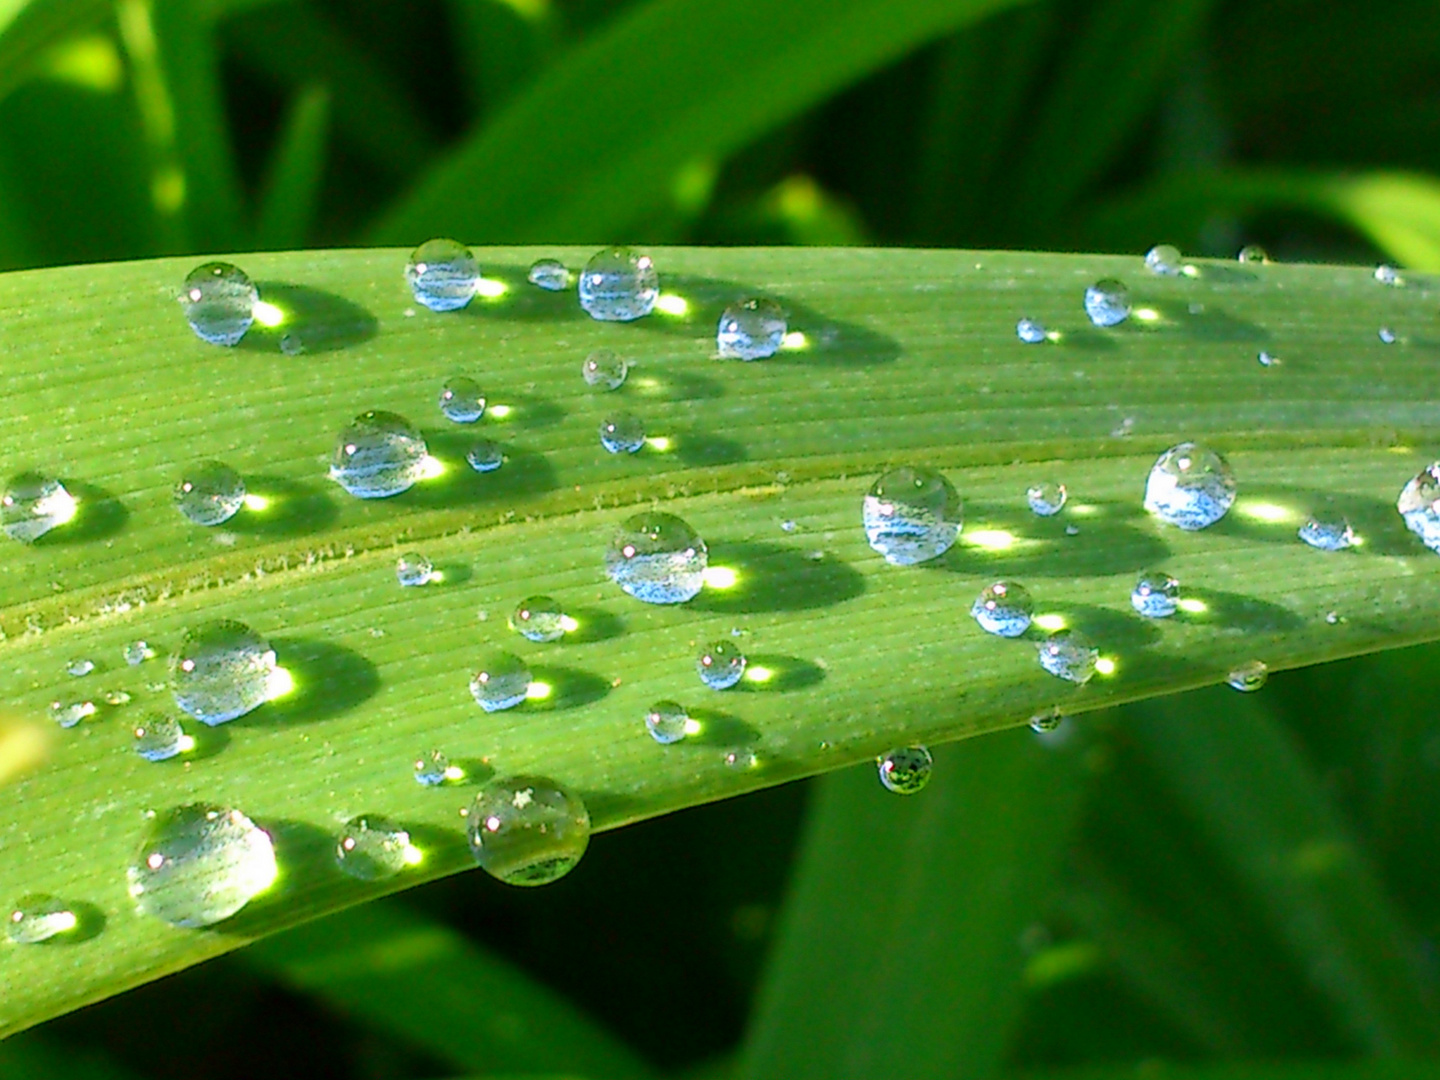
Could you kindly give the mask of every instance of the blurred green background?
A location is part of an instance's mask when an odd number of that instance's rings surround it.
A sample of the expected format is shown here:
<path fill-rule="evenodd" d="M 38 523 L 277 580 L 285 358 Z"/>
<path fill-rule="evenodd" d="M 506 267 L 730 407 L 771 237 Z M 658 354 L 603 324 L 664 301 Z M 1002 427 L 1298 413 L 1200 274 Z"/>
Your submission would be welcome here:
<path fill-rule="evenodd" d="M 0 1078 L 397 1080 L 454 1076 L 983 1078 L 1081 1069 L 1096 1077 L 1440 1077 L 1436 940 L 1440 919 L 1440 746 L 1435 650 L 1415 649 L 1278 676 L 1257 696 L 1216 689 L 1068 722 L 1043 738 L 1023 729 L 939 750 L 934 783 L 914 800 L 885 795 L 869 770 L 840 774 L 600 836 L 575 873 L 543 891 L 511 890 L 476 872 L 426 886 L 145 987 L 0 1044 Z M 1157 241 L 1216 257 L 1259 242 L 1276 258 L 1439 267 L 1440 11 L 1433 3 L 1290 0 L 307 0 L 6 0 L 0 17 L 0 268 L 16 268 L 176 254 L 415 242 L 440 234 L 470 242 L 915 245 L 1141 252 Z"/>

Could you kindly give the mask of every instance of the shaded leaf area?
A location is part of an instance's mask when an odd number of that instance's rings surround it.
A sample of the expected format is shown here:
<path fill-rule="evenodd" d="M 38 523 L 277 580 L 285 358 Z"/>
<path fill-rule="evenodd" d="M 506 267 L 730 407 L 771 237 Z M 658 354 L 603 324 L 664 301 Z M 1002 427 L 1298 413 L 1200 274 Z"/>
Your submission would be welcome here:
<path fill-rule="evenodd" d="M 1235 664 L 1258 657 L 1277 669 L 1435 637 L 1440 563 L 1402 528 L 1392 500 L 1431 449 L 1408 439 L 1435 415 L 1424 335 L 1385 347 L 1354 328 L 1383 320 L 1423 327 L 1429 283 L 1384 289 L 1363 269 L 1200 264 L 1193 279 L 1150 279 L 1134 259 L 949 252 L 657 251 L 668 291 L 689 301 L 689 314 L 609 327 L 581 317 L 570 299 L 525 287 L 522 268 L 543 252 L 578 265 L 584 251 L 495 250 L 480 253 L 503 295 L 446 318 L 414 307 L 400 277 L 403 251 L 259 255 L 242 260 L 290 320 L 227 351 L 196 342 L 169 298 L 189 264 L 173 261 L 16 274 L 0 279 L 13 391 L 1 423 L 11 466 L 48 468 L 81 496 L 79 519 L 14 556 L 0 587 L 10 702 L 35 718 L 52 703 L 124 689 L 133 699 L 54 739 L 48 765 L 5 790 L 0 876 L 95 906 L 104 930 L 64 949 L 75 963 L 58 973 L 47 950 L 14 954 L 0 1025 L 13 1030 L 277 930 L 470 864 L 459 812 L 490 774 L 548 773 L 583 795 L 599 829 L 843 766 L 911 740 L 938 742 L 1021 723 L 1041 709 L 1074 712 L 1222 680 Z M 143 831 L 142 810 L 201 800 L 237 805 L 274 833 L 284 873 L 274 891 L 211 932 L 178 931 L 135 914 L 122 875 Z M 170 706 L 164 664 L 188 625 L 236 617 L 269 636 L 296 683 L 294 693 L 202 738 L 194 760 L 151 766 L 128 749 L 134 719 Z M 603 546 L 632 508 L 658 505 L 686 517 L 736 582 L 675 608 L 639 605 L 604 579 Z M 965 536 L 934 566 L 891 568 L 869 549 L 857 524 L 861 496 L 879 471 L 908 460 L 943 469 L 967 499 Z M 445 473 L 390 501 L 353 501 L 323 479 L 336 431 L 367 408 L 394 409 L 420 422 Z M 1231 455 L 1243 495 L 1226 521 L 1198 535 L 1163 527 L 1140 512 L 1140 493 L 1154 454 L 1181 436 L 1205 436 Z M 1003 575 L 1028 583 L 1041 611 L 1089 634 L 1116 668 L 1078 688 L 1040 670 L 1033 641 L 989 638 L 965 615 L 982 586 Z M 780 297 L 810 345 L 761 363 L 710 362 L 717 308 L 751 291 Z M 356 813 L 382 813 L 410 827 L 425 863 L 391 884 L 359 885 L 333 868 L 333 832 Z M 271 502 L 213 532 L 190 526 L 168 504 L 179 467 L 202 456 L 225 459 Z M 481 714 L 465 686 L 482 649 L 497 643 L 524 655 L 551 694 L 507 713 Z M 692 666 L 699 645 L 733 635 L 773 676 L 722 696 L 702 689 Z M 547 648 L 521 641 L 503 625 L 517 602 L 531 592 L 556 596 L 581 622 L 573 640 Z M 1158 565 L 1179 576 L 1200 606 L 1162 624 L 1139 619 L 1128 604 L 1135 576 Z M 1082 326 L 1079 291 L 1105 273 L 1129 278 L 1138 309 L 1132 324 L 1107 333 Z M 441 379 L 461 370 L 481 379 L 492 407 L 475 432 L 443 427 L 434 403 Z M 618 459 L 598 447 L 599 420 L 624 407 L 673 445 Z M 1327 506 L 1345 512 L 1366 543 L 1347 553 L 1319 553 L 1294 538 L 1306 515 Z M 702 731 L 674 748 L 656 747 L 640 723 L 650 702 L 667 697 L 691 706 Z M 630 382 L 613 396 L 589 393 L 578 373 L 584 355 L 602 344 L 636 360 Z M 469 767 L 471 783 L 426 791 L 411 780 L 411 761 L 435 747 Z M 447 574 L 442 584 L 400 591 L 393 560 L 415 546 Z M 1047 477 L 1067 483 L 1073 503 L 1058 520 L 1032 517 L 1024 489 Z M 480 477 L 463 467 L 464 447 L 480 434 L 503 442 L 510 462 Z M 1058 343 L 1024 347 L 1012 333 L 1022 311 L 1062 332 Z M 133 669 L 120 660 L 123 645 L 143 636 L 162 656 Z M 101 668 L 82 682 L 64 674 L 71 657 L 92 656 Z M 319 344 L 300 356 L 278 350 L 282 331 Z M 1286 359 L 1278 368 L 1254 362 L 1262 341 Z"/>

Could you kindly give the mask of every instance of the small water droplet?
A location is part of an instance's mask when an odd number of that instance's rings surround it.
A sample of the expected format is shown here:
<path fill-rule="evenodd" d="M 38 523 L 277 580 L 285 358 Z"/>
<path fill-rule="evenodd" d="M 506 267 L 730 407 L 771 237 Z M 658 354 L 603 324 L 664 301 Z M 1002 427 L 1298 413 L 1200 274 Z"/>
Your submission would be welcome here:
<path fill-rule="evenodd" d="M 510 628 L 529 641 L 544 643 L 559 641 L 566 632 L 566 620 L 564 611 L 558 601 L 547 595 L 535 595 L 522 600 L 517 606 L 509 621 Z"/>
<path fill-rule="evenodd" d="M 72 907 L 50 894 L 34 893 L 20 897 L 11 907 L 6 919 L 6 933 L 10 942 L 17 945 L 39 944 L 75 929 L 79 925 L 79 920 Z"/>
<path fill-rule="evenodd" d="M 208 527 L 221 524 L 233 517 L 245 503 L 246 485 L 239 474 L 221 462 L 208 460 L 198 462 L 187 469 L 175 486 L 173 493 L 174 504 L 181 514 L 194 524 Z"/>
<path fill-rule="evenodd" d="M 275 654 L 267 641 L 244 624 L 233 620 L 216 620 L 190 629 L 171 660 L 173 694 L 177 705 L 191 716 L 213 726 L 238 718 L 265 703 L 272 696 L 277 668 Z"/>
<path fill-rule="evenodd" d="M 1033 599 L 1024 585 L 1011 581 L 997 581 L 986 587 L 972 604 L 971 614 L 982 629 L 989 633 L 1008 638 L 1017 637 L 1025 633 L 1031 624 L 1034 608 Z"/>
<path fill-rule="evenodd" d="M 629 367 L 628 362 L 609 349 L 598 349 L 591 352 L 582 364 L 582 376 L 588 386 L 605 391 L 612 391 L 621 387 L 627 378 Z"/>
<path fill-rule="evenodd" d="M 1404 285 L 1404 279 L 1395 267 L 1381 263 L 1374 271 L 1374 278 L 1380 284 L 1393 287 Z"/>
<path fill-rule="evenodd" d="M 1145 255 L 1145 265 L 1153 274 L 1170 276 L 1181 274 L 1184 269 L 1183 258 L 1179 249 L 1172 245 L 1162 244 L 1154 247 Z"/>
<path fill-rule="evenodd" d="M 929 749 L 921 744 L 893 749 L 876 759 L 879 779 L 886 789 L 897 794 L 908 795 L 917 793 L 929 783 L 933 769 L 933 758 Z"/>
<path fill-rule="evenodd" d="M 467 376 L 457 375 L 447 379 L 443 385 L 438 398 L 439 409 L 446 418 L 456 423 L 468 424 L 476 422 L 483 416 L 486 406 L 486 398 L 476 380 Z"/>
<path fill-rule="evenodd" d="M 1282 360 L 1277 356 L 1265 350 L 1258 352 L 1257 359 L 1260 365 L 1266 367 L 1273 367 L 1282 365 Z"/>
<path fill-rule="evenodd" d="M 128 644 L 124 647 L 123 654 L 127 665 L 137 666 L 154 657 L 156 652 L 143 640 L 138 640 Z"/>
<path fill-rule="evenodd" d="M 1338 551 L 1352 547 L 1356 541 L 1356 536 L 1348 520 L 1342 515 L 1329 511 L 1324 511 L 1311 516 L 1298 531 L 1299 538 L 1308 545 L 1324 551 Z"/>
<path fill-rule="evenodd" d="M 652 704 L 645 716 L 645 724 L 647 731 L 656 742 L 665 745 L 673 744 L 685 738 L 690 717 L 684 707 L 673 701 L 663 700 Z"/>
<path fill-rule="evenodd" d="M 1098 651 L 1082 633 L 1071 629 L 1061 629 L 1051 634 L 1042 642 L 1038 643 L 1039 661 L 1044 670 L 1060 678 L 1083 685 L 1094 675 L 1099 657 Z"/>
<path fill-rule="evenodd" d="M 74 727 L 84 719 L 95 715 L 97 708 L 92 701 L 83 700 L 65 702 L 57 701 L 51 702 L 50 711 L 52 717 L 59 726 L 66 729 Z"/>
<path fill-rule="evenodd" d="M 1092 323 L 1099 327 L 1111 327 L 1125 321 L 1132 312 L 1128 288 L 1117 279 L 1107 278 L 1099 281 L 1087 288 L 1084 297 L 1084 308 Z"/>
<path fill-rule="evenodd" d="M 1237 255 L 1237 259 L 1240 263 L 1267 264 L 1271 262 L 1270 256 L 1262 246 L 1252 244 L 1242 247 Z"/>
<path fill-rule="evenodd" d="M 580 305 L 592 318 L 602 321 L 633 321 L 651 313 L 659 296 L 659 278 L 652 259 L 625 247 L 610 247 L 597 252 L 586 264 L 579 277 L 578 296 Z"/>
<path fill-rule="evenodd" d="M 644 446 L 645 432 L 643 421 L 631 413 L 621 413 L 607 418 L 600 423 L 599 434 L 602 446 L 609 452 L 613 454 L 638 452 Z"/>
<path fill-rule="evenodd" d="M 1235 499 L 1236 484 L 1233 472 L 1224 458 L 1200 444 L 1185 442 L 1172 447 L 1160 455 L 1149 474 L 1145 491 L 1144 508 L 1164 521 L 1189 532 L 1210 526 L 1225 516 Z"/>
<path fill-rule="evenodd" d="M 738 771 L 744 771 L 754 768 L 758 763 L 758 756 L 751 747 L 731 747 L 722 754 L 722 760 L 727 768 Z"/>
<path fill-rule="evenodd" d="M 1440 554 L 1440 461 L 1436 461 L 1424 469 L 1405 485 L 1397 500 L 1397 508 L 1408 528 L 1418 536 L 1427 547 Z"/>
<path fill-rule="evenodd" d="M 1044 326 L 1039 321 L 1026 317 L 1021 317 L 1016 324 L 1016 335 L 1023 342 L 1029 344 L 1039 344 L 1047 341 L 1047 333 Z"/>
<path fill-rule="evenodd" d="M 122 706 L 127 704 L 133 699 L 129 692 L 122 689 L 113 688 L 104 692 L 103 699 L 108 705 L 115 706 Z"/>
<path fill-rule="evenodd" d="M 1028 505 L 1036 515 L 1044 517 L 1052 516 L 1060 512 L 1067 502 L 1068 493 L 1064 484 L 1046 481 L 1028 488 L 1026 494 Z"/>
<path fill-rule="evenodd" d="M 413 761 L 413 774 L 416 782 L 425 787 L 436 787 L 462 778 L 463 771 L 452 765 L 447 755 L 438 749 L 421 755 Z"/>
<path fill-rule="evenodd" d="M 495 442 L 487 440 L 483 440 L 474 444 L 467 452 L 466 461 L 475 472 L 486 473 L 499 469 L 504 464 L 504 456 L 502 448 Z"/>
<path fill-rule="evenodd" d="M 1253 692 L 1262 688 L 1268 680 L 1268 666 L 1261 660 L 1251 660 L 1236 666 L 1227 677 L 1227 684 L 1237 690 L 1244 692 Z"/>
<path fill-rule="evenodd" d="M 1379 340 L 1383 343 L 1388 344 L 1392 344 L 1396 342 L 1397 336 L 1391 327 L 1382 326 L 1378 331 Z"/>
<path fill-rule="evenodd" d="M 291 332 L 282 335 L 279 342 L 279 348 L 284 355 L 291 356 L 297 356 L 305 353 L 306 349 L 303 340 L 298 334 Z"/>
<path fill-rule="evenodd" d="M 403 587 L 415 587 L 427 585 L 435 579 L 433 563 L 426 556 L 417 552 L 407 552 L 398 557 L 396 564 L 396 574 L 399 584 Z"/>
<path fill-rule="evenodd" d="M 1334 610 L 1327 612 L 1325 619 L 1326 623 L 1330 625 L 1336 625 L 1344 621 L 1342 617 Z"/>
<path fill-rule="evenodd" d="M 470 680 L 470 691 L 476 702 L 488 713 L 514 708 L 525 700 L 532 682 L 531 671 L 522 659 L 509 652 L 493 649 L 488 652 Z"/>
<path fill-rule="evenodd" d="M 696 660 L 696 668 L 701 681 L 709 688 L 723 691 L 736 685 L 744 675 L 748 661 L 740 649 L 729 641 L 717 640 L 702 648 Z"/>
<path fill-rule="evenodd" d="M 1051 710 L 1033 715 L 1029 721 L 1029 727 L 1037 734 L 1045 734 L 1053 732 L 1060 727 L 1065 718 L 1058 708 L 1052 708 Z"/>
<path fill-rule="evenodd" d="M 589 814 L 581 799 L 554 781 L 544 777 L 524 776 L 491 781 L 477 794 L 468 814 L 468 843 L 477 862 L 490 875 L 507 884 L 526 886 L 542 885 L 563 877 L 580 861 L 588 845 L 591 828 Z"/>
<path fill-rule="evenodd" d="M 208 804 L 188 804 L 154 817 L 146 838 L 127 872 L 130 893 L 141 912 L 180 927 L 205 927 L 231 917 L 274 882 L 278 873 L 271 837 L 241 811 Z"/>
<path fill-rule="evenodd" d="M 548 291 L 557 292 L 567 289 L 572 283 L 573 279 L 570 272 L 561 261 L 551 258 L 543 258 L 533 262 L 526 277 L 530 283 Z"/>
<path fill-rule="evenodd" d="M 74 519 L 77 508 L 76 501 L 59 481 L 33 472 L 25 472 L 12 477 L 0 501 L 0 526 L 10 538 L 27 543 L 34 542 L 54 528 Z"/>
<path fill-rule="evenodd" d="M 91 660 L 87 658 L 78 658 L 72 660 L 67 663 L 66 668 L 67 673 L 73 677 L 83 677 L 92 673 L 96 667 L 95 663 Z"/>
<path fill-rule="evenodd" d="M 793 520 L 788 519 L 780 523 L 781 530 L 788 533 L 794 533 L 798 527 L 797 523 Z"/>
<path fill-rule="evenodd" d="M 408 831 L 386 818 L 376 815 L 361 815 L 348 820 L 339 836 L 335 852 L 336 862 L 340 870 L 352 877 L 364 881 L 378 881 L 393 877 L 413 863 L 415 852 Z"/>
<path fill-rule="evenodd" d="M 1164 572 L 1150 571 L 1140 576 L 1131 594 L 1131 605 L 1137 613 L 1148 618 L 1167 618 L 1173 615 L 1178 608 L 1179 600 L 1179 582 Z"/>
<path fill-rule="evenodd" d="M 904 466 L 885 473 L 873 484 L 863 502 L 862 521 L 870 546 L 893 565 L 910 565 L 940 557 L 955 543 L 963 525 L 963 506 L 955 489 L 943 475 L 926 467 Z"/>
<path fill-rule="evenodd" d="M 1069 523 L 1064 528 L 1064 534 L 1069 537 L 1079 535 L 1080 531 L 1080 527 L 1073 523 Z"/>
<path fill-rule="evenodd" d="M 192 741 L 188 739 L 179 720 L 166 714 L 153 713 L 133 729 L 133 748 L 138 755 L 148 761 L 157 762 L 170 759 L 182 753 Z"/>
<path fill-rule="evenodd" d="M 605 564 L 608 576 L 628 594 L 646 603 L 669 604 L 687 602 L 701 591 L 708 562 L 708 550 L 703 540 L 687 522 L 676 516 L 660 512 L 650 512 L 631 517 L 624 521 L 606 551 Z"/>
<path fill-rule="evenodd" d="M 416 301 L 432 311 L 445 312 L 457 310 L 466 306 L 476 293 L 480 280 L 479 264 L 470 249 L 455 241 L 447 239 L 432 239 L 418 246 L 408 260 L 404 273 Z"/>
<path fill-rule="evenodd" d="M 340 433 L 330 468 L 330 476 L 350 494 L 360 498 L 385 498 L 405 492 L 425 475 L 428 453 L 424 438 L 407 420 L 396 414 L 384 411 L 370 411 L 361 415 Z"/>
<path fill-rule="evenodd" d="M 716 339 L 719 357 L 751 361 L 772 357 L 779 349 L 788 329 L 785 312 L 776 301 L 766 298 L 749 298 L 727 305 L 719 318 Z"/>
<path fill-rule="evenodd" d="M 197 267 L 187 275 L 178 298 L 186 319 L 194 333 L 205 342 L 223 346 L 235 346 L 242 338 L 254 322 L 254 306 L 259 300 L 258 290 L 245 272 L 230 264 L 222 262 L 210 262 Z"/>

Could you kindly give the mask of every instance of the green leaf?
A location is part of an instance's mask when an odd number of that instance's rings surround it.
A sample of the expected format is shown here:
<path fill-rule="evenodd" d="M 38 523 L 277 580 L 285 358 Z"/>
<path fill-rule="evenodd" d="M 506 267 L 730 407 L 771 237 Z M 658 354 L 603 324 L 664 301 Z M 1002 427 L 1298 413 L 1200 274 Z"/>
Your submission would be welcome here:
<path fill-rule="evenodd" d="M 5 97 L 27 79 L 47 52 L 62 41 L 80 34 L 102 23 L 111 9 L 110 0 L 3 0 L 0 4 L 0 100 Z"/>
<path fill-rule="evenodd" d="M 438 746 L 472 774 L 544 772 L 581 793 L 599 830 L 865 760 L 901 741 L 940 742 L 1014 725 L 1052 706 L 1072 713 L 1221 680 L 1235 663 L 1258 656 L 1277 669 L 1434 638 L 1440 625 L 1440 563 L 1399 522 L 1395 493 L 1430 458 L 1406 440 L 1432 424 L 1434 387 L 1421 341 L 1382 346 L 1371 327 L 1426 325 L 1434 302 L 1424 282 L 1386 289 L 1364 268 L 1199 264 L 1196 278 L 1155 279 L 1132 257 L 826 249 L 664 249 L 654 252 L 668 289 L 689 311 L 616 326 L 585 319 L 572 298 L 525 285 L 525 267 L 542 254 L 580 266 L 588 249 L 481 249 L 481 265 L 506 291 L 445 317 L 417 307 L 402 280 L 405 250 L 263 253 L 238 259 L 285 318 L 229 351 L 196 340 L 172 300 L 193 259 L 0 274 L 8 407 L 0 422 L 8 469 L 39 468 L 63 478 L 80 500 L 78 520 L 11 554 L 0 582 L 0 655 L 16 715 L 46 725 L 50 702 L 132 696 L 53 740 L 48 765 L 0 791 L 0 882 L 89 904 L 99 915 L 81 941 L 7 955 L 0 1032 L 9 1032 L 318 916 L 471 865 L 459 815 L 474 787 L 422 789 L 410 778 L 415 755 Z M 234 804 L 274 833 L 284 875 L 272 892 L 214 931 L 181 931 L 137 914 L 123 875 L 144 832 L 143 810 L 197 800 Z M 296 691 L 202 738 L 193 759 L 152 766 L 131 753 L 129 730 L 153 710 L 171 709 L 163 661 L 189 625 L 236 617 L 271 638 Z M 658 505 L 691 521 L 736 583 L 674 608 L 639 604 L 605 579 L 602 551 L 624 517 Z M 890 567 L 868 548 L 858 522 L 861 497 L 882 469 L 909 461 L 942 468 L 967 500 L 964 537 L 936 566 Z M 393 500 L 355 501 L 325 480 L 337 433 L 358 413 L 378 407 L 419 420 L 446 473 Z M 1089 633 L 1116 668 L 1081 689 L 1042 672 L 1032 643 L 987 637 L 963 614 L 983 585 L 1003 575 L 1027 582 L 1042 612 Z M 1227 519 L 1200 534 L 1160 526 L 1140 511 L 1143 480 L 1160 449 L 1198 435 L 1230 454 L 1242 495 Z M 425 862 L 390 883 L 357 884 L 333 870 L 334 830 L 356 813 L 382 813 L 409 826 Z M 809 345 L 754 364 L 710 361 L 720 307 L 754 291 L 778 296 Z M 213 532 L 188 524 L 171 506 L 178 470 L 201 457 L 226 460 L 270 503 Z M 521 652 L 553 694 L 511 712 L 483 715 L 467 693 L 472 666 L 488 644 Z M 699 686 L 692 662 L 697 645 L 740 629 L 753 665 L 774 675 L 720 696 Z M 505 629 L 506 615 L 528 593 L 556 596 L 582 625 L 563 645 L 531 646 Z M 1205 607 L 1157 624 L 1138 619 L 1127 599 L 1137 573 L 1166 566 Z M 434 405 L 440 382 L 460 369 L 479 377 L 493 408 L 475 434 L 444 425 Z M 1115 274 L 1131 281 L 1138 310 L 1133 323 L 1102 334 L 1080 314 L 1083 286 Z M 1350 552 L 1319 553 L 1294 537 L 1305 513 L 1332 498 L 1366 542 Z M 596 444 L 601 418 L 623 407 L 671 446 L 617 459 Z M 674 748 L 656 747 L 640 721 L 653 700 L 688 704 L 703 730 Z M 636 360 L 630 382 L 616 395 L 592 394 L 577 374 L 582 358 L 602 345 Z M 397 554 L 420 549 L 448 574 L 444 584 L 401 591 L 393 573 Z M 1058 520 L 1033 517 L 1024 490 L 1042 477 L 1066 482 L 1073 503 Z M 464 466 L 465 448 L 481 434 L 504 444 L 510 462 L 483 477 Z M 1022 312 L 1062 333 L 1059 342 L 1024 347 L 1012 330 Z M 141 637 L 163 658 L 131 669 L 120 650 Z M 83 681 L 64 672 L 80 656 L 102 665 Z M 308 350 L 300 360 L 279 350 L 282 333 Z M 1285 358 L 1278 368 L 1255 363 L 1259 347 Z"/>
<path fill-rule="evenodd" d="M 1265 1061 L 1244 1061 L 1207 1065 L 1176 1065 L 1167 1062 L 1154 1074 L 1164 1080 L 1436 1080 L 1440 1075 L 1440 1065 L 1428 1060 L 1370 1060 L 1347 1062 L 1316 1061 L 1280 1063 Z M 1136 1074 L 1135 1065 L 1092 1067 L 1025 1074 L 1025 1080 L 1133 1080 Z"/>
<path fill-rule="evenodd" d="M 322 86 L 310 86 L 299 94 L 287 118 L 273 156 L 268 177 L 261 197 L 256 232 L 257 247 L 284 250 L 303 246 L 314 219 L 325 162 L 330 103 L 329 90 Z"/>

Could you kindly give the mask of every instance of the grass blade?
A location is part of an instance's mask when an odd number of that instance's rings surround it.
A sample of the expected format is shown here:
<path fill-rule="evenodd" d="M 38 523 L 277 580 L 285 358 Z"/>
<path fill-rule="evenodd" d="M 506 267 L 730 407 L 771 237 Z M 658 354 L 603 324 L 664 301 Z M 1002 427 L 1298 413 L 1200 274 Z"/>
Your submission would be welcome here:
<path fill-rule="evenodd" d="M 256 245 L 262 249 L 286 250 L 303 246 L 313 224 L 325 163 L 330 104 L 329 90 L 322 86 L 311 86 L 299 94 L 284 124 L 261 196 L 256 231 Z"/>
<path fill-rule="evenodd" d="M 35 67 L 53 47 L 67 39 L 81 34 L 103 23 L 111 9 L 110 0 L 6 0 L 0 7 L 0 101 L 33 74 Z"/>
<path fill-rule="evenodd" d="M 1236 1062 L 1208 1065 L 1181 1065 L 1166 1063 L 1161 1074 L 1167 1080 L 1435 1080 L 1440 1077 L 1440 1064 L 1424 1060 L 1396 1061 L 1370 1060 L 1349 1062 L 1308 1061 L 1283 1063 L 1266 1061 Z M 1136 1074 L 1135 1065 L 1126 1065 L 1028 1073 L 1025 1080 L 1133 1080 Z"/>

